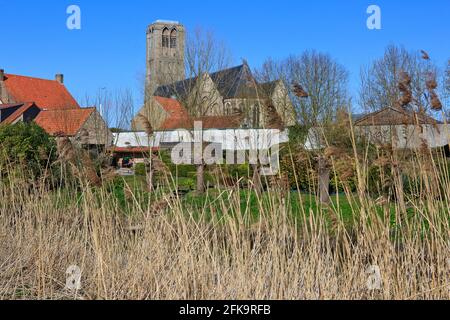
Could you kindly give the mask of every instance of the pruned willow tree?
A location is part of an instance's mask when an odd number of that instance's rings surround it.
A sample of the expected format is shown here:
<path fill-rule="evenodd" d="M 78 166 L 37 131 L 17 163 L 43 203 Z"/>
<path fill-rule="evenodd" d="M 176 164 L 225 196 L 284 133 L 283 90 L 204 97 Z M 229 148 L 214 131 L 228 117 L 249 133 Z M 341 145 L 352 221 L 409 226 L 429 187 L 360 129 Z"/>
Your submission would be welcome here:
<path fill-rule="evenodd" d="M 388 107 L 394 108 L 408 112 L 416 112 L 418 116 L 425 116 L 434 112 L 439 112 L 443 110 L 443 105 L 438 93 L 440 88 L 437 79 L 439 71 L 428 53 L 422 50 L 418 52 L 410 52 L 401 47 L 392 45 L 387 47 L 382 58 L 374 61 L 368 68 L 362 70 L 361 77 L 360 104 L 367 111 L 376 111 Z M 387 183 L 387 187 L 395 196 L 401 207 L 405 210 L 404 192 L 402 178 L 404 167 L 411 163 L 407 160 L 411 153 L 406 152 L 399 152 L 389 144 L 377 146 L 378 162 L 380 171 L 388 171 L 391 178 Z M 422 147 L 422 155 L 431 156 L 425 140 Z"/>
<path fill-rule="evenodd" d="M 330 203 L 329 189 L 330 181 L 330 170 L 331 164 L 326 155 L 325 149 L 328 145 L 339 144 L 336 140 L 338 136 L 335 131 L 341 126 L 330 128 L 336 124 L 337 115 L 348 114 L 350 107 L 350 101 L 347 88 L 348 82 L 348 71 L 334 59 L 330 55 L 314 51 L 307 51 L 298 56 L 292 56 L 280 61 L 269 59 L 264 63 L 261 69 L 256 72 L 259 82 L 266 82 L 281 79 L 288 90 L 288 97 L 293 103 L 297 116 L 297 120 L 300 125 L 300 130 L 292 130 L 303 133 L 303 138 L 291 137 L 291 147 L 294 158 L 294 162 L 305 161 L 316 168 L 318 178 L 317 182 L 320 201 L 325 204 Z M 315 150 L 305 150 L 304 146 L 307 133 L 315 135 L 314 139 L 323 142 Z"/>

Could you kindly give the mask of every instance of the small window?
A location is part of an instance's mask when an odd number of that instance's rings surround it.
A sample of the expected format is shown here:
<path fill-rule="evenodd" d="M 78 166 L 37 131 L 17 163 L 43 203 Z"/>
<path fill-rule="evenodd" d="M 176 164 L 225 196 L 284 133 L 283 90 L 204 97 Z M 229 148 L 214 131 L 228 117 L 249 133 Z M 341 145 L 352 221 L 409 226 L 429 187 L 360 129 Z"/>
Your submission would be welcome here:
<path fill-rule="evenodd" d="M 227 102 L 225 105 L 225 114 L 227 115 L 231 115 L 232 113 L 232 107 L 231 103 Z"/>

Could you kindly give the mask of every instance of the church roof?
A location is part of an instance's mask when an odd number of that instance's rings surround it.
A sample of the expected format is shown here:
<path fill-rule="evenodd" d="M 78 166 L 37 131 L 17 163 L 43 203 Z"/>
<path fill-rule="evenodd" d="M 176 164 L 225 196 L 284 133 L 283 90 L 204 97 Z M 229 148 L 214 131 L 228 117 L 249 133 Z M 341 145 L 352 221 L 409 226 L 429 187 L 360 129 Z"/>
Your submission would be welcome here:
<path fill-rule="evenodd" d="M 161 127 L 160 130 L 166 131 L 167 130 L 176 130 L 183 129 L 190 130 L 195 128 L 195 122 L 201 122 L 203 130 L 216 129 L 220 130 L 227 129 L 236 129 L 241 127 L 243 120 L 243 116 L 207 116 L 203 117 L 199 117 L 193 118 L 194 117 L 182 118 L 171 118 L 167 119 Z"/>
<path fill-rule="evenodd" d="M 169 117 L 177 117 L 181 118 L 184 117 L 188 117 L 188 113 L 187 111 L 181 104 L 178 100 L 174 99 L 161 97 L 159 96 L 155 96 L 155 99 L 169 115 Z"/>
<path fill-rule="evenodd" d="M 267 95 L 271 95 L 276 85 L 276 81 L 263 84 L 258 84 L 254 78 L 248 65 L 245 62 L 244 64 L 234 67 L 209 74 L 210 76 L 220 94 L 224 99 L 243 98 L 255 98 Z M 158 87 L 153 95 L 169 98 L 173 98 L 184 99 L 194 87 L 198 78 L 199 77 L 191 78 L 171 84 Z M 255 89 L 255 83 L 258 89 L 258 94 Z"/>

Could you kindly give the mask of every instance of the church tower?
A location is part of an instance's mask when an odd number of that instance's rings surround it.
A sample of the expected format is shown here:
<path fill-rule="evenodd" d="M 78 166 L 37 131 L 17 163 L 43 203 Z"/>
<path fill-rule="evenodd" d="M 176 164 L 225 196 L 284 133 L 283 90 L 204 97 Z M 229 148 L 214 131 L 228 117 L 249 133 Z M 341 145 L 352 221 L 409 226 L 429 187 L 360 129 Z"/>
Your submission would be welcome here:
<path fill-rule="evenodd" d="M 153 95 L 155 91 L 159 86 L 173 83 L 185 79 L 185 66 L 184 61 L 185 39 L 185 30 L 183 25 L 175 21 L 170 21 L 158 20 L 150 25 L 147 30 L 147 52 L 146 93 L 145 91 L 146 99 Z"/>

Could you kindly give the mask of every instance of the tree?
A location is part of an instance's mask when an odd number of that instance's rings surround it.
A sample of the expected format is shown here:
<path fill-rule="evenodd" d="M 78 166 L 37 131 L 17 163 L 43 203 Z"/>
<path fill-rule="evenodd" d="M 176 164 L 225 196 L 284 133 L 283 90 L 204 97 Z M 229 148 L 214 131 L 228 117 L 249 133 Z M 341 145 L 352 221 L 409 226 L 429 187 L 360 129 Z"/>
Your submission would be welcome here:
<path fill-rule="evenodd" d="M 2 173 L 7 173 L 9 168 L 17 166 L 25 170 L 34 177 L 40 176 L 56 159 L 56 145 L 55 140 L 51 137 L 40 127 L 34 123 L 21 123 L 11 125 L 0 125 L 0 169 Z"/>
<path fill-rule="evenodd" d="M 445 99 L 446 97 L 447 106 L 449 102 L 450 104 L 450 60 L 448 60 L 448 63 L 445 71 L 444 78 L 443 92 Z M 448 119 L 450 119 L 450 108 L 448 108 L 444 111 L 446 111 Z"/>
<path fill-rule="evenodd" d="M 313 127 L 317 129 L 311 131 L 318 135 L 317 140 L 332 141 L 334 137 L 329 134 L 331 130 L 322 130 L 318 127 L 328 127 L 335 121 L 340 109 L 349 109 L 350 101 L 347 90 L 348 76 L 347 70 L 329 55 L 308 50 L 299 56 L 292 56 L 278 62 L 268 59 L 257 73 L 260 81 L 270 81 L 281 79 L 288 89 L 287 97 L 292 99 L 300 124 L 304 126 L 306 131 Z M 310 153 L 306 156 L 312 156 L 317 165 L 317 171 L 320 202 L 326 204 L 330 202 L 329 192 L 330 174 L 330 166 L 322 150 L 318 152 Z"/>
<path fill-rule="evenodd" d="M 349 97 L 347 89 L 348 79 L 348 71 L 329 55 L 314 51 L 307 51 L 298 56 L 291 56 L 286 59 L 277 62 L 269 58 L 256 73 L 260 82 L 274 81 L 280 79 L 285 83 L 288 90 L 288 97 L 292 99 L 300 123 L 308 127 L 316 126 L 321 123 L 332 121 L 335 116 L 338 109 L 343 106 L 348 105 Z M 299 91 L 303 91 L 301 95 Z"/>
<path fill-rule="evenodd" d="M 408 85 L 411 89 L 411 98 L 404 107 L 414 110 L 426 112 L 433 108 L 432 100 L 427 83 L 437 75 L 437 69 L 426 52 L 409 52 L 404 48 L 393 45 L 389 45 L 386 49 L 383 57 L 374 61 L 371 65 L 361 70 L 360 105 L 367 111 L 372 112 L 389 106 L 394 107 L 403 106 L 400 102 L 403 96 L 401 82 L 405 79 L 405 74 L 409 77 Z"/>
<path fill-rule="evenodd" d="M 447 94 L 450 94 L 450 61 L 449 59 L 445 74 L 445 83 L 444 87 L 446 91 Z"/>
<path fill-rule="evenodd" d="M 91 96 L 86 94 L 81 103 L 85 106 L 95 106 L 107 124 L 109 128 L 116 128 L 124 131 L 128 130 L 131 122 L 135 113 L 134 106 L 134 97 L 130 89 L 110 90 L 106 88 L 100 88 L 95 95 Z"/>
<path fill-rule="evenodd" d="M 217 40 L 213 33 L 197 29 L 187 39 L 185 50 L 185 64 L 187 79 L 178 83 L 175 78 L 171 82 L 166 88 L 170 93 L 168 95 L 177 99 L 186 109 L 190 117 L 200 119 L 205 116 L 219 115 L 223 109 L 223 102 L 221 97 L 214 84 L 227 81 L 219 71 L 230 67 L 232 59 L 224 44 Z M 206 165 L 203 158 L 195 160 L 202 163 L 195 163 L 197 170 L 197 192 L 202 194 L 205 190 L 204 175 Z M 202 143 L 201 150 L 201 154 L 203 154 L 204 146 Z M 214 72 L 214 82 L 211 76 Z M 190 134 L 194 137 L 194 130 Z M 200 153 L 198 149 L 196 153 Z"/>

